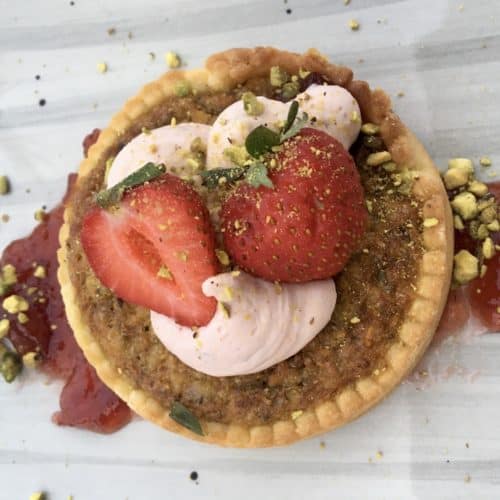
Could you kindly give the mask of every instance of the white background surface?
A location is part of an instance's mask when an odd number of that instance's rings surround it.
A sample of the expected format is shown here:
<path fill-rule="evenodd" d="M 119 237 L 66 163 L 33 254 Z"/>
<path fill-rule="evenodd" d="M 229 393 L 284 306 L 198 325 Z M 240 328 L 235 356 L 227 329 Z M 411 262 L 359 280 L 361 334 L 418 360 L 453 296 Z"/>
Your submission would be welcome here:
<path fill-rule="evenodd" d="M 300 51 L 314 45 L 336 62 L 350 65 L 358 76 L 392 93 L 398 114 L 416 131 L 440 166 L 451 156 L 489 156 L 500 166 L 500 1 L 418 0 L 353 0 L 347 8 L 341 0 L 218 0 L 140 0 L 76 0 L 73 7 L 68 0 L 0 0 L 0 173 L 10 176 L 14 193 L 0 200 L 0 212 L 11 215 L 10 223 L 0 223 L 0 250 L 12 239 L 23 235 L 34 226 L 33 211 L 43 205 L 53 206 L 63 193 L 67 174 L 79 165 L 82 137 L 96 126 L 104 126 L 111 116 L 143 84 L 165 71 L 163 54 L 170 49 L 179 52 L 190 67 L 198 67 L 209 53 L 235 46 L 270 45 Z M 72 494 L 75 500 L 189 498 L 248 499 L 253 498 L 322 499 L 361 498 L 365 499 L 414 498 L 419 499 L 500 498 L 500 335 L 485 335 L 465 344 L 444 346 L 442 350 L 463 372 L 419 390 L 411 383 L 402 384 L 389 399 L 356 422 L 333 433 L 286 448 L 254 451 L 219 449 L 192 443 L 138 420 L 111 437 L 51 425 L 50 414 L 57 408 L 59 384 L 35 380 L 0 386 L 0 500 L 27 499 L 34 490 L 47 490 L 51 500 L 61 500 Z M 346 24 L 354 17 L 362 24 L 359 32 L 351 32 Z M 107 62 L 110 70 L 102 76 L 95 68 L 99 61 Z M 192 469 L 199 472 L 199 485 L 188 478 Z M 118 30 L 113 37 L 106 33 L 111 26 Z M 157 53 L 155 62 L 148 59 L 149 51 Z M 48 102 L 44 108 L 37 105 L 42 97 Z"/>

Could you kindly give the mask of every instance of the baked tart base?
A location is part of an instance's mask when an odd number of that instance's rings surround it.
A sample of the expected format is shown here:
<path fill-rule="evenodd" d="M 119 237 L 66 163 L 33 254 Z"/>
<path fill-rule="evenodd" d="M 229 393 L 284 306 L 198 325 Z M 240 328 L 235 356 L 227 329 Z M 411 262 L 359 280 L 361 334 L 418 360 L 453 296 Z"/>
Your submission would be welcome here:
<path fill-rule="evenodd" d="M 452 220 L 447 197 L 437 169 L 421 144 L 392 111 L 389 97 L 381 90 L 371 91 L 367 83 L 353 80 L 351 69 L 332 65 L 316 51 L 310 50 L 302 55 L 266 48 L 234 49 L 210 56 L 204 69 L 190 71 L 172 71 L 146 86 L 115 115 L 81 165 L 75 192 L 65 212 L 65 223 L 60 232 L 59 279 L 68 318 L 79 344 L 88 360 L 96 369 L 101 379 L 141 416 L 167 429 L 193 439 L 224 446 L 245 447 L 261 447 L 283 445 L 339 427 L 362 414 L 391 392 L 413 368 L 427 347 L 438 324 L 449 290 L 453 252 Z M 345 86 L 358 101 L 364 121 L 380 125 L 380 137 L 399 168 L 412 177 L 411 196 L 419 224 L 409 224 L 413 232 L 419 225 L 418 242 L 414 232 L 408 236 L 414 244 L 413 269 L 405 278 L 412 289 L 399 311 L 403 314 L 393 331 L 385 338 L 385 347 L 378 350 L 379 357 L 353 370 L 353 380 L 330 392 L 310 392 L 314 396 L 302 398 L 295 411 L 264 410 L 256 413 L 251 411 L 252 401 L 238 411 L 213 411 L 205 418 L 192 408 L 203 428 L 204 436 L 197 436 L 169 418 L 170 406 L 165 401 L 174 402 L 175 381 L 167 388 L 171 393 L 164 395 L 152 380 L 145 380 L 124 367 L 109 337 L 120 334 L 113 331 L 115 324 L 102 322 L 99 332 L 89 315 L 93 306 L 82 290 L 92 278 L 79 270 L 82 252 L 78 239 L 78 223 L 84 191 L 95 185 L 92 177 L 100 169 L 102 175 L 105 162 L 144 127 L 153 128 L 169 123 L 158 112 L 167 103 L 177 99 L 179 85 L 188 85 L 194 95 L 205 96 L 204 107 L 183 108 L 181 100 L 177 110 L 188 121 L 211 123 L 211 96 L 215 96 L 213 104 L 228 97 L 226 106 L 235 100 L 234 91 L 239 87 L 268 77 L 271 66 L 279 66 L 291 74 L 297 74 L 300 69 L 323 74 L 330 84 Z M 253 381 L 259 380 L 258 375 L 226 378 L 234 381 L 213 380 L 215 391 L 219 382 L 230 388 L 246 377 L 254 377 Z M 267 378 L 265 386 L 254 389 L 260 394 L 270 384 Z M 361 337 L 370 350 L 369 334 Z M 140 311 L 131 317 L 145 317 L 145 313 Z M 320 349 L 321 344 L 319 339 L 313 348 Z M 291 409 L 290 404 L 284 403 L 282 408 Z M 153 350 L 162 345 L 146 346 Z M 275 377 L 279 374 L 279 366 L 273 373 Z M 157 366 L 150 368 L 153 376 Z M 330 349 L 333 343 L 322 347 Z M 433 223 L 423 224 L 426 219 Z"/>

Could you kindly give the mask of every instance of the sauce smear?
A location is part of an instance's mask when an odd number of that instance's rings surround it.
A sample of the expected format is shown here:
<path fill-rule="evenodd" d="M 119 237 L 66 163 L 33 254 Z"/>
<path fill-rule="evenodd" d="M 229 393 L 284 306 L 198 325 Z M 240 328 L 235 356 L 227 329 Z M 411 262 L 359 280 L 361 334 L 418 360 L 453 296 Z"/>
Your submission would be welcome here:
<path fill-rule="evenodd" d="M 497 251 L 493 258 L 485 261 L 487 268 L 485 275 L 472 281 L 467 285 L 450 291 L 445 309 L 438 329 L 432 343 L 439 343 L 447 337 L 458 332 L 473 318 L 477 321 L 473 328 L 478 329 L 478 333 L 500 333 L 500 315 L 498 311 L 500 304 L 500 252 Z M 455 252 L 464 249 L 474 254 L 479 243 L 472 239 L 466 231 L 455 230 Z M 487 184 L 490 191 L 498 201 L 500 197 L 500 182 Z M 490 234 L 496 245 L 500 244 L 500 232 Z"/>
<path fill-rule="evenodd" d="M 64 203 L 76 178 L 76 173 L 69 176 L 68 189 L 63 202 L 46 215 L 43 220 L 28 237 L 12 242 L 4 251 L 0 261 L 0 265 L 12 264 L 16 268 L 17 282 L 10 288 L 9 293 L 18 295 L 28 300 L 29 308 L 26 312 L 29 319 L 26 323 L 19 322 L 16 314 L 6 314 L 10 321 L 9 338 L 20 355 L 36 351 L 41 357 L 40 369 L 49 375 L 60 378 L 66 381 L 60 397 L 60 410 L 53 415 L 53 421 L 60 425 L 68 425 L 104 433 L 114 432 L 128 423 L 131 418 L 131 412 L 125 403 L 101 382 L 94 369 L 89 365 L 77 344 L 66 317 L 57 276 L 58 265 L 56 252 L 59 246 L 59 230 L 63 222 Z M 37 266 L 43 266 L 46 276 L 42 278 L 34 277 L 34 271 Z M 94 131 L 92 139 L 97 140 L 97 135 Z"/>

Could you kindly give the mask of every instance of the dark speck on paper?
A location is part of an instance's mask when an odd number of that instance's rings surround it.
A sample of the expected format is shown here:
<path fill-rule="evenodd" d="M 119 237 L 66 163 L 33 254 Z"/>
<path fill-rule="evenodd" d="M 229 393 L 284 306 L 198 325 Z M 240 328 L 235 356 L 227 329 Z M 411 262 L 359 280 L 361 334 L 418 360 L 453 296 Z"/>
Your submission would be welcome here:
<path fill-rule="evenodd" d="M 39 75 L 35 75 L 35 79 L 38 80 L 40 80 L 41 76 Z"/>
<path fill-rule="evenodd" d="M 198 471 L 192 471 L 190 475 L 190 479 L 193 481 L 197 481 L 199 476 L 197 472 Z"/>
<path fill-rule="evenodd" d="M 46 104 L 46 100 L 42 98 L 42 99 L 39 100 L 39 106 L 45 106 Z"/>
<path fill-rule="evenodd" d="M 286 13 L 288 14 L 292 14 L 292 9 L 288 8 L 287 10 L 286 8 Z"/>

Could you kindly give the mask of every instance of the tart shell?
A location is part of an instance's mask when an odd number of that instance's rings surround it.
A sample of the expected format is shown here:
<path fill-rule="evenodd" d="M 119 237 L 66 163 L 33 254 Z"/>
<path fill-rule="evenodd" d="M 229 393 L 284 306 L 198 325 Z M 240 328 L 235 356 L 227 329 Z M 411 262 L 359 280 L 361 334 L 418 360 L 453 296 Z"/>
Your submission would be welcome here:
<path fill-rule="evenodd" d="M 320 53 L 312 49 L 302 55 L 265 47 L 252 49 L 233 49 L 213 55 L 207 60 L 205 68 L 191 71 L 170 71 L 157 80 L 147 85 L 114 116 L 80 166 L 79 179 L 83 178 L 104 158 L 136 120 L 175 94 L 176 86 L 187 81 L 195 93 L 229 90 L 255 76 L 267 75 L 272 66 L 279 66 L 294 75 L 301 69 L 321 73 L 333 84 L 344 86 L 358 100 L 364 120 L 380 125 L 380 134 L 396 163 L 415 174 L 412 195 L 422 203 L 424 218 L 436 218 L 439 224 L 423 229 L 423 252 L 419 266 L 414 299 L 395 340 L 389 347 L 385 357 L 386 369 L 374 372 L 342 390 L 332 399 L 303 412 L 298 418 L 278 421 L 268 425 L 250 426 L 212 422 L 200 420 L 205 436 L 198 436 L 178 424 L 169 417 L 169 411 L 117 369 L 105 355 L 77 305 L 77 291 L 71 281 L 65 245 L 70 233 L 68 221 L 71 215 L 71 204 L 66 208 L 65 222 L 60 231 L 59 268 L 58 275 L 68 319 L 77 341 L 88 360 L 95 368 L 100 378 L 138 414 L 166 429 L 196 440 L 230 447 L 264 447 L 284 445 L 334 429 L 358 417 L 388 395 L 414 367 L 426 349 L 435 331 L 445 305 L 450 285 L 453 251 L 453 225 L 448 199 L 438 171 L 423 146 L 392 110 L 390 99 L 382 90 L 371 90 L 366 82 L 354 80 L 350 69 L 329 63 Z"/>

